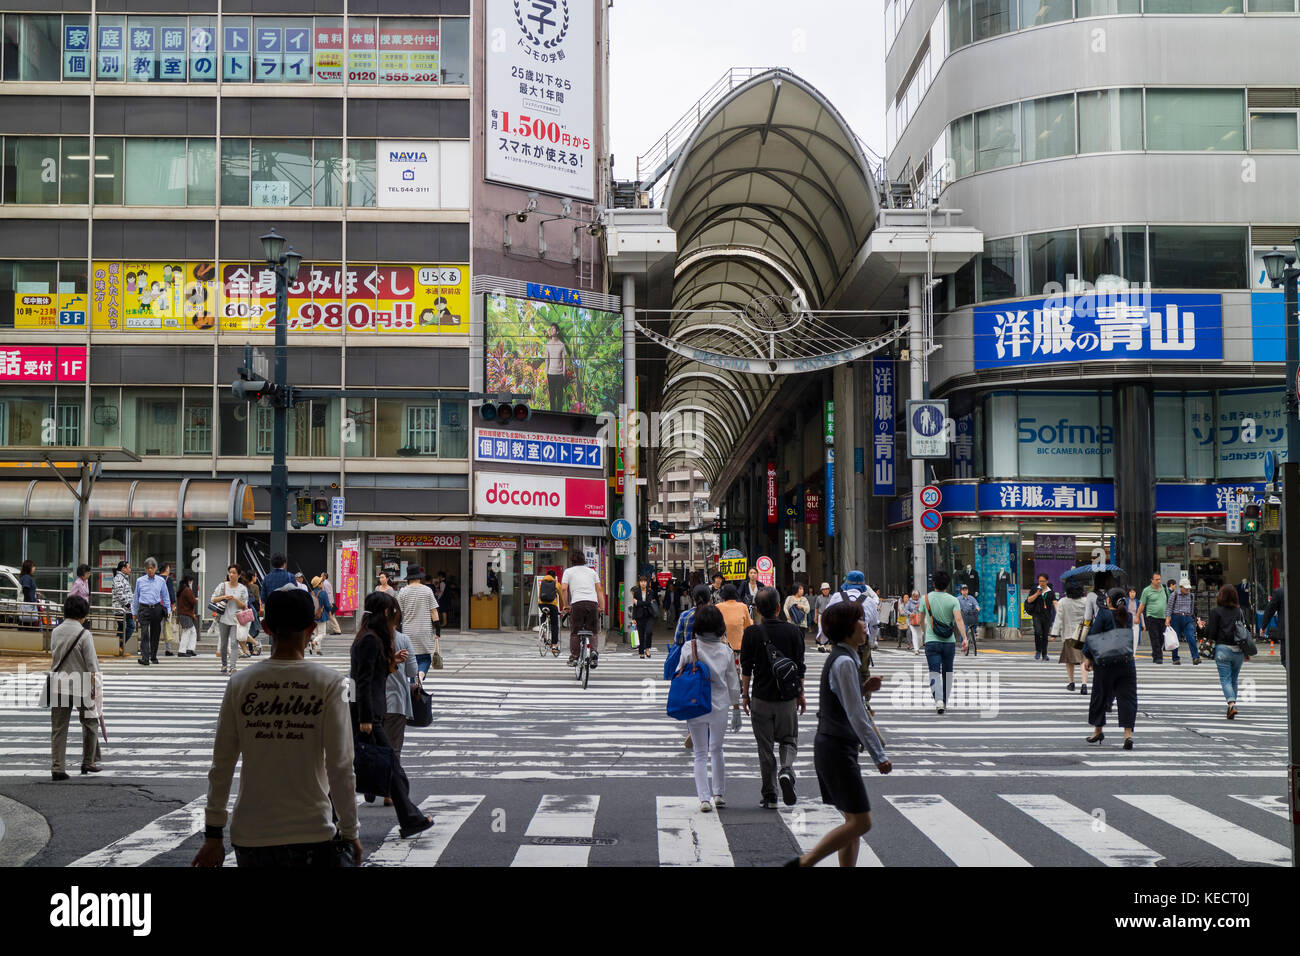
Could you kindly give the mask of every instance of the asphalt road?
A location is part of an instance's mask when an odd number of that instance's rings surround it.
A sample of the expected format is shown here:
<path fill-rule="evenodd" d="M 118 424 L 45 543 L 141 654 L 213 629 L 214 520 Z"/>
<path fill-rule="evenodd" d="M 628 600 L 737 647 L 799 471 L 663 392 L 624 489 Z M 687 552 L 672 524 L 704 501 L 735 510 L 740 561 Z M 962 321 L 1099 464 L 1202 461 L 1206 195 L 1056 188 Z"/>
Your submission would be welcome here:
<path fill-rule="evenodd" d="M 876 668 L 886 682 L 872 703 L 896 770 L 886 778 L 866 769 L 875 823 L 859 863 L 864 866 L 1027 865 L 1289 865 L 1285 810 L 1285 703 L 1283 670 L 1267 655 L 1244 668 L 1240 717 L 1228 723 L 1213 662 L 1176 667 L 1139 662 L 1139 711 L 1134 752 L 1120 750 L 1118 728 L 1099 747 L 1085 744 L 1087 697 L 1065 692 L 1064 667 L 1003 646 L 974 658 L 958 657 L 954 707 L 939 717 L 929 699 L 923 658 L 889 647 L 876 651 Z M 397 838 L 392 809 L 362 805 L 360 813 L 367 861 L 376 865 L 771 865 L 784 862 L 834 824 L 839 816 L 819 803 L 812 763 L 815 692 L 801 726 L 798 805 L 776 811 L 759 809 L 757 759 L 749 727 L 727 738 L 728 806 L 719 813 L 700 814 L 681 725 L 665 717 L 661 657 L 645 663 L 626 653 L 606 653 L 585 692 L 562 661 L 540 658 L 524 642 L 500 656 L 448 654 L 448 669 L 432 674 L 436 720 L 430 728 L 409 730 L 403 757 L 416 799 L 435 815 L 439 825 L 411 841 Z M 128 659 L 105 661 L 108 732 L 103 774 L 53 784 L 48 777 L 48 715 L 33 708 L 9 709 L 0 726 L 0 795 L 37 812 L 49 831 L 27 865 L 187 865 L 199 845 L 211 739 L 224 682 L 213 659 L 165 660 L 158 668 L 140 668 Z M 21 827 L 12 806 L 0 800 L 0 862 Z M 336 638 L 324 663 L 345 668 L 345 642 Z M 825 657 L 812 653 L 808 684 L 813 688 Z M 73 734 L 68 763 L 77 767 L 79 739 Z M 13 689 L 17 677 L 3 675 L 0 690 Z"/>

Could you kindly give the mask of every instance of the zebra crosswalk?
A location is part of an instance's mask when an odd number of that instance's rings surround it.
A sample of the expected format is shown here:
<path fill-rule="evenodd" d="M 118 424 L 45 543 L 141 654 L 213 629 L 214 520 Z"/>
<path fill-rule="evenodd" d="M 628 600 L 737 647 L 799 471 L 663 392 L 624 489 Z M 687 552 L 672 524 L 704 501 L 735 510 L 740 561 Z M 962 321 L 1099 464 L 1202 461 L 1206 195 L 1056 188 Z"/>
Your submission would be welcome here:
<path fill-rule="evenodd" d="M 1199 807 L 1170 794 L 1122 794 L 1111 800 L 1135 809 L 1119 823 L 1105 820 L 1106 814 L 1056 793 L 998 793 L 999 800 L 1019 813 L 1012 821 L 997 819 L 996 808 L 952 793 L 888 793 L 873 814 L 877 823 L 860 844 L 858 867 L 876 867 L 930 864 L 964 867 L 1058 865 L 1073 852 L 1083 866 L 1150 867 L 1210 858 L 1223 863 L 1289 866 L 1290 850 L 1272 838 L 1284 830 L 1267 795 L 1231 795 L 1241 813 L 1229 806 Z M 778 812 L 729 807 L 705 814 L 694 796 L 656 794 L 624 813 L 604 814 L 612 801 L 600 794 L 542 793 L 522 831 L 496 826 L 503 813 L 486 793 L 435 794 L 420 801 L 420 810 L 435 817 L 434 827 L 411 838 L 402 838 L 389 812 L 362 815 L 364 866 L 437 866 L 452 847 L 459 847 L 459 862 L 474 858 L 477 844 L 504 839 L 514 844 L 513 867 L 621 865 L 631 859 L 669 867 L 774 864 L 811 849 L 826 832 L 844 821 L 833 809 L 806 798 Z M 187 864 L 202 841 L 204 797 L 200 797 L 69 863 L 77 867 L 122 867 Z M 764 853 L 754 851 L 752 832 L 763 830 Z M 818 865 L 837 865 L 833 856 Z"/>

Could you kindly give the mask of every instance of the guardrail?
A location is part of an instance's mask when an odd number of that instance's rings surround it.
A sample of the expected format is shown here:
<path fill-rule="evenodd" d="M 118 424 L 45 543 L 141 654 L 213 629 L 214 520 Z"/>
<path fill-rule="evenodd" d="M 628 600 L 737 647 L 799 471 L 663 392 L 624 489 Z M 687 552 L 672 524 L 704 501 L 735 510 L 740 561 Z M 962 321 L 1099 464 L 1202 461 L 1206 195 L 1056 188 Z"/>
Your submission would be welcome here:
<path fill-rule="evenodd" d="M 10 598 L 0 598 L 0 653 L 35 653 L 48 652 L 50 647 L 50 633 L 62 620 L 62 603 L 56 603 L 43 591 L 37 604 Z M 97 653 L 116 652 L 119 627 L 124 615 L 109 603 L 92 603 L 87 625 L 94 636 Z"/>

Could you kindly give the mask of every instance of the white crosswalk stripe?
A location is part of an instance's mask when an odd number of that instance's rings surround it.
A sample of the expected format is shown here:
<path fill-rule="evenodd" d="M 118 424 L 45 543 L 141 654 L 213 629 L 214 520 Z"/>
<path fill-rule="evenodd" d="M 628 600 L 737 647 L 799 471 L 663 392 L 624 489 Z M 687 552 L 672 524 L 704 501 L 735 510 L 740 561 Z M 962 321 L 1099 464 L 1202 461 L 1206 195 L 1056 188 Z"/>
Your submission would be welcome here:
<path fill-rule="evenodd" d="M 1243 802 L 1249 805 L 1273 814 L 1285 820 L 1290 819 L 1290 811 L 1285 796 L 1269 795 L 1239 795 L 1233 794 L 1232 798 Z"/>
<path fill-rule="evenodd" d="M 1109 825 L 1105 820 L 1076 807 L 1059 797 L 1051 794 L 1001 794 L 1002 798 L 1023 811 L 1031 817 L 1108 866 L 1156 866 L 1164 857 Z"/>
<path fill-rule="evenodd" d="M 595 795 L 549 795 L 544 795 L 525 833 L 525 837 L 540 838 L 591 838 L 594 834 L 596 814 L 600 797 Z M 525 844 L 519 848 L 511 866 L 567 866 L 580 867 L 588 865 L 590 845 L 549 845 Z"/>
<path fill-rule="evenodd" d="M 886 799 L 958 866 L 1029 866 L 1029 862 L 942 796 L 934 795 L 887 795 Z"/>
<path fill-rule="evenodd" d="M 800 800 L 794 807 L 780 807 L 782 819 L 797 842 L 802 853 L 806 853 L 813 849 L 823 836 L 832 829 L 844 823 L 844 816 L 832 807 L 823 804 Z M 864 839 L 860 842 L 857 867 L 882 867 L 883 863 Z M 838 866 L 837 858 L 833 853 L 815 865 L 819 867 Z"/>
<path fill-rule="evenodd" d="M 1117 795 L 1117 799 L 1124 801 L 1244 862 L 1286 866 L 1291 864 L 1291 852 L 1287 847 L 1259 835 L 1241 826 L 1170 795 L 1139 794 L 1135 795 Z"/>
<path fill-rule="evenodd" d="M 127 867 L 142 866 L 160 855 L 178 847 L 204 827 L 206 796 L 202 796 L 152 821 L 141 828 L 73 862 L 70 866 L 85 867 Z"/>
<path fill-rule="evenodd" d="M 696 797 L 670 797 L 660 796 L 656 799 L 659 858 L 660 866 L 711 866 L 730 867 L 734 864 L 719 812 L 701 813 L 701 802 Z"/>
<path fill-rule="evenodd" d="M 401 838 L 398 826 L 394 827 L 380 846 L 364 861 L 363 866 L 435 866 L 457 832 L 485 798 L 481 795 L 446 795 L 429 797 L 420 803 L 419 810 L 434 817 L 434 825 L 427 830 L 406 839 Z"/>

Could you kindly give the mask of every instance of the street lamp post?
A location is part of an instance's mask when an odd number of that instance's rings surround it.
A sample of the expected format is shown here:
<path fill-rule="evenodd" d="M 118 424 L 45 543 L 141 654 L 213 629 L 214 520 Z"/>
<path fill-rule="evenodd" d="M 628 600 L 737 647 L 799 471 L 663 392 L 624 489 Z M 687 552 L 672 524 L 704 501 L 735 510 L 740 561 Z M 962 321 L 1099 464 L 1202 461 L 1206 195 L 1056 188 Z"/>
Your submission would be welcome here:
<path fill-rule="evenodd" d="M 287 384 L 287 293 L 289 283 L 296 280 L 302 257 L 290 247 L 286 250 L 286 240 L 273 230 L 261 238 L 265 260 L 272 268 L 276 277 L 274 332 L 274 381 L 279 387 L 274 391 L 273 456 L 271 479 L 270 527 L 270 550 L 272 554 L 287 554 L 287 516 L 288 478 L 286 458 L 287 448 L 287 411 L 293 404 L 292 390 Z"/>
<path fill-rule="evenodd" d="M 1295 866 L 1300 848 L 1300 755 L 1297 750 L 1300 740 L 1300 701 L 1297 691 L 1297 649 L 1292 638 L 1300 636 L 1300 393 L 1300 319 L 1297 315 L 1298 284 L 1300 280 L 1300 268 L 1293 267 L 1300 256 L 1300 236 L 1293 240 L 1293 256 L 1274 250 L 1263 257 L 1267 275 L 1274 286 L 1284 286 L 1286 380 L 1285 385 L 1287 456 L 1282 466 L 1283 512 L 1283 636 L 1286 659 L 1288 726 L 1288 781 L 1293 860 Z"/>

